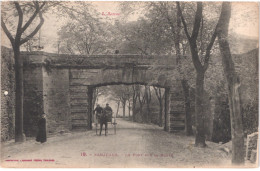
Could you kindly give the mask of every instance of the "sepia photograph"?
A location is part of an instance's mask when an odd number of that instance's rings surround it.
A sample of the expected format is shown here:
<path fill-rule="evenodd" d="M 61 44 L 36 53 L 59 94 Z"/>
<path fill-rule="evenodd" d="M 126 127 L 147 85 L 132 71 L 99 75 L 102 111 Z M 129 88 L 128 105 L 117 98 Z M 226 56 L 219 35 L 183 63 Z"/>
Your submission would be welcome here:
<path fill-rule="evenodd" d="M 1 0 L 1 7 L 1 128 L 0 164 L 1 168 L 259 168 L 259 18 L 259 2 L 199 1 L 61 1 L 33 0 L 21 1 Z"/>

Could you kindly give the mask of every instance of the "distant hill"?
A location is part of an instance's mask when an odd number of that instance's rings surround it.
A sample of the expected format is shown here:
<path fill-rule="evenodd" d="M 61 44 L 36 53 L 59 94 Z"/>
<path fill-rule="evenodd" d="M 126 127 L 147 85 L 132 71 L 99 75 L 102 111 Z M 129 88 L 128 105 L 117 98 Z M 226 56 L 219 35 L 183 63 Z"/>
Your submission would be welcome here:
<path fill-rule="evenodd" d="M 259 42 L 258 38 L 251 37 L 234 33 L 231 33 L 229 36 L 230 46 L 232 55 L 233 54 L 240 54 L 248 52 L 259 47 Z"/>

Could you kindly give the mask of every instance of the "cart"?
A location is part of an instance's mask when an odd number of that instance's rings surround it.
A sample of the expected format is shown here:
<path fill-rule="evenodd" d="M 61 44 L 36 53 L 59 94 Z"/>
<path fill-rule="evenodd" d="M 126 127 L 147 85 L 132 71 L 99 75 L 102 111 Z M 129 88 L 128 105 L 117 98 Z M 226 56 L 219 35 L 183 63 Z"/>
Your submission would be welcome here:
<path fill-rule="evenodd" d="M 110 124 L 111 124 L 114 130 L 114 134 L 116 134 L 116 128 L 117 122 L 116 124 L 116 120 L 115 116 L 114 118 L 112 114 L 113 113 L 109 114 L 108 119 L 108 126 L 110 122 Z M 96 135 L 98 135 L 98 131 L 100 127 L 100 121 L 97 117 L 95 113 L 95 123 L 96 131 Z M 108 128 L 107 129 L 108 131 Z"/>

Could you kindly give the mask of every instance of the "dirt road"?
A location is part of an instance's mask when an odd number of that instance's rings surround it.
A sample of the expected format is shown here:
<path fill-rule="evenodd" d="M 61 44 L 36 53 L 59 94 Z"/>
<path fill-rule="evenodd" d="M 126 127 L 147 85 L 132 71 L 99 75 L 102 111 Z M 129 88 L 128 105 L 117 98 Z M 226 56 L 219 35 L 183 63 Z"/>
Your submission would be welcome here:
<path fill-rule="evenodd" d="M 115 135 L 111 125 L 109 125 L 109 131 L 108 136 L 96 136 L 95 126 L 92 131 L 80 132 L 74 132 L 48 138 L 47 142 L 43 144 L 37 143 L 32 139 L 20 144 L 15 143 L 11 141 L 2 144 L 2 155 L 1 162 L 2 167 L 201 167 L 210 166 L 215 167 L 221 165 L 230 165 L 230 156 L 222 151 L 218 150 L 218 144 L 207 142 L 208 148 L 197 148 L 193 147 L 194 141 L 194 137 L 187 137 L 181 134 L 174 134 L 165 132 L 159 127 L 154 125 L 140 124 L 118 119 L 117 133 Z"/>

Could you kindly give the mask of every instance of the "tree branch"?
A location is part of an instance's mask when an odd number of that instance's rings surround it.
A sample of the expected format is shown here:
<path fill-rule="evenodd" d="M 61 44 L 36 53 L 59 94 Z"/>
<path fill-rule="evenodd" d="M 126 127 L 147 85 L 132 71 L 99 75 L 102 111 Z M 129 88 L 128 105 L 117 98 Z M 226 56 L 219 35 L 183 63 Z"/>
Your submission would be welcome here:
<path fill-rule="evenodd" d="M 3 30 L 9 39 L 13 47 L 14 43 L 14 39 L 9 31 L 6 26 L 4 22 L 2 16 L 1 19 L 1 25 L 3 29 Z"/>
<path fill-rule="evenodd" d="M 199 59 L 197 47 L 197 43 L 196 43 L 200 27 L 200 24 L 202 16 L 202 3 L 200 2 L 197 3 L 197 9 L 195 17 L 194 25 L 191 38 L 188 32 L 186 23 L 181 10 L 179 2 L 176 2 L 178 7 L 184 28 L 186 36 L 188 39 L 190 45 L 190 49 L 192 54 L 192 59 L 195 69 L 198 71 L 202 69 L 203 69 L 203 67 Z"/>
<path fill-rule="evenodd" d="M 20 45 L 21 45 L 26 42 L 30 39 L 39 31 L 42 26 L 44 22 L 44 18 L 43 18 L 41 10 L 40 10 L 38 14 L 39 14 L 40 22 L 37 26 L 34 31 L 25 38 L 22 40 L 21 41 Z"/>
<path fill-rule="evenodd" d="M 200 45 L 200 49 L 202 56 L 204 52 L 204 47 L 203 36 L 204 22 L 203 15 L 202 17 L 201 23 L 200 34 L 200 43 L 201 41 Z"/>
<path fill-rule="evenodd" d="M 18 40 L 20 40 L 21 34 L 22 34 L 21 29 L 23 21 L 23 13 L 21 8 L 18 2 L 14 2 L 16 9 L 18 13 L 18 17 L 19 16 L 17 28 L 16 37 L 15 39 Z"/>
<path fill-rule="evenodd" d="M 152 87 L 154 88 L 157 98 L 159 99 L 158 89 L 154 86 Z"/>
<path fill-rule="evenodd" d="M 175 37 L 175 32 L 174 27 L 175 29 L 174 25 L 169 16 L 168 11 L 166 7 L 162 7 L 164 6 L 163 2 L 158 2 L 160 3 L 160 7 L 157 7 L 159 6 L 155 4 L 157 3 L 152 3 L 154 7 L 155 6 L 158 11 L 159 9 L 159 11 L 167 20 L 171 28 L 171 31 L 174 37 Z M 164 8 L 164 10 L 163 12 L 161 8 Z"/>
<path fill-rule="evenodd" d="M 202 17 L 202 8 L 203 10 L 202 2 L 197 2 L 197 9 L 196 11 L 194 24 L 192 33 L 191 38 L 192 40 L 196 40 L 198 36 L 200 27 L 200 25 Z"/>
<path fill-rule="evenodd" d="M 191 38 L 188 31 L 186 22 L 183 16 L 182 11 L 180 7 L 180 3 L 178 2 L 176 2 L 177 4 L 178 9 L 180 13 L 180 15 L 184 28 L 185 33 L 189 41 L 190 41 Z"/>
<path fill-rule="evenodd" d="M 39 3 L 37 2 L 35 2 L 35 7 L 36 9 L 34 13 L 27 22 L 22 28 L 22 33 L 26 30 L 35 18 L 39 12 L 44 6 L 46 3 L 47 2 L 43 2 L 41 6 L 39 8 Z"/>
<path fill-rule="evenodd" d="M 214 43 L 217 36 L 217 29 L 215 29 L 210 41 L 210 42 L 207 47 L 206 51 L 205 58 L 204 66 L 203 67 L 205 71 L 207 70 L 209 62 L 210 57 L 210 53 Z M 217 25 L 216 28 L 218 27 Z"/>
<path fill-rule="evenodd" d="M 176 36 L 174 35 L 176 35 L 175 30 L 174 24 L 173 23 L 169 17 L 168 12 L 168 10 L 166 16 L 166 17 L 171 28 L 171 31 L 175 39 Z"/>

